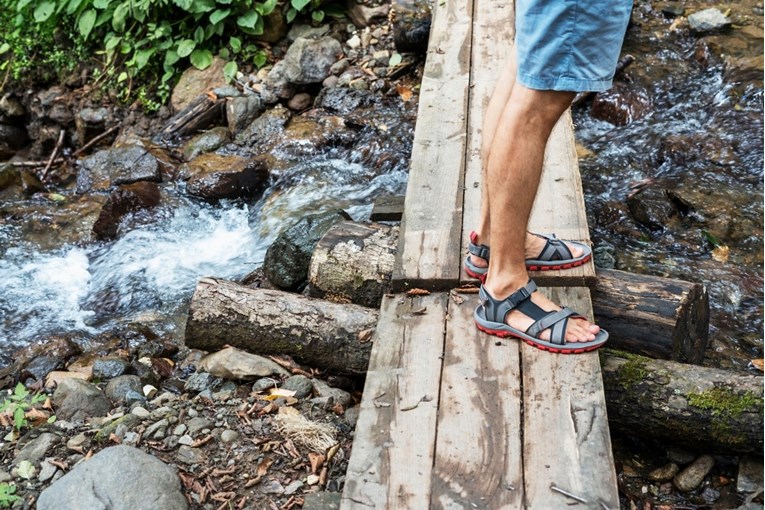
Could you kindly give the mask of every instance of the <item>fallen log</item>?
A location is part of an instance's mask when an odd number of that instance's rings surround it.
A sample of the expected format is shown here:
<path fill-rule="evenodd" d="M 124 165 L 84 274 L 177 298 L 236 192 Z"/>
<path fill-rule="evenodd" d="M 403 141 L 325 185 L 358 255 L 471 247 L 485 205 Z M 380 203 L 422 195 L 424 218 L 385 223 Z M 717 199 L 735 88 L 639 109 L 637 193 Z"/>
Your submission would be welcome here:
<path fill-rule="evenodd" d="M 701 363 L 708 341 L 709 311 L 708 296 L 703 285 L 679 280 L 612 270 L 598 270 L 597 286 L 592 295 L 595 318 L 610 334 L 612 348 L 660 359 L 669 359 L 686 363 Z M 377 307 L 388 286 L 381 284 L 390 280 L 390 266 L 379 256 L 391 257 L 396 250 L 398 233 L 395 228 L 383 225 L 353 227 L 354 223 L 347 222 L 334 225 L 319 242 L 309 268 L 310 286 L 314 295 L 321 296 L 325 294 L 342 297 L 356 304 Z"/>
<path fill-rule="evenodd" d="M 288 354 L 298 362 L 340 373 L 361 374 L 366 373 L 371 347 L 371 334 L 377 322 L 378 311 L 356 305 L 333 303 L 276 290 L 252 289 L 227 281 L 204 277 L 198 282 L 190 307 L 185 333 L 187 347 L 216 352 L 226 344 L 258 354 Z"/>
<path fill-rule="evenodd" d="M 225 98 L 219 97 L 211 93 L 209 94 L 203 94 L 194 99 L 189 105 L 168 120 L 154 139 L 158 142 L 162 142 L 189 135 L 206 128 L 211 124 L 224 116 Z"/>
<path fill-rule="evenodd" d="M 705 453 L 748 453 L 763 455 L 763 377 L 724 370 L 685 364 L 604 350 L 601 354 L 601 365 L 610 426 L 629 435 L 636 434 L 669 441 L 675 444 L 684 445 Z"/>

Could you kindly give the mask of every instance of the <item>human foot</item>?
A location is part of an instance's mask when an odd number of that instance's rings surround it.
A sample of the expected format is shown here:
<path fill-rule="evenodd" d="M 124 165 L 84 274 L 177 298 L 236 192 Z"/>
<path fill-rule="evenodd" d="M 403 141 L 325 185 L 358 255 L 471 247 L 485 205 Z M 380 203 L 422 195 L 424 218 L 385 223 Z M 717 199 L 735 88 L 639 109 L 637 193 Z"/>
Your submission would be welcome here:
<path fill-rule="evenodd" d="M 574 241 L 564 241 L 559 239 L 553 234 L 539 234 L 527 232 L 525 242 L 525 250 L 526 266 L 528 270 L 541 270 L 566 269 L 582 265 L 591 258 L 591 249 L 587 245 Z M 471 231 L 470 240 L 468 247 L 469 253 L 464 262 L 466 273 L 470 276 L 484 281 L 487 273 L 490 250 L 488 246 L 480 243 L 478 234 Z"/>
<path fill-rule="evenodd" d="M 527 285 L 516 290 L 504 299 L 495 299 L 488 288 L 484 284 L 479 293 L 481 304 L 475 309 L 474 318 L 479 329 L 490 334 L 503 337 L 510 336 L 518 338 L 535 347 L 553 352 L 564 353 L 580 353 L 596 349 L 604 344 L 608 337 L 608 333 L 568 308 L 560 308 L 538 291 L 534 282 L 530 280 Z"/>

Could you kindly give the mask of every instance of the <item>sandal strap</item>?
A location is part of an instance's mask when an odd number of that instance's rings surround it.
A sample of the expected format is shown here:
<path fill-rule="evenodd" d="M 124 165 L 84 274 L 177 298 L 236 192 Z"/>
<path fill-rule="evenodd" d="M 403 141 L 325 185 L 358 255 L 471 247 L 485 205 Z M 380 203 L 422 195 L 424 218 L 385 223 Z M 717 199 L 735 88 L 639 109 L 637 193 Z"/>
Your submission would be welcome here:
<path fill-rule="evenodd" d="M 530 299 L 532 293 L 536 291 L 537 287 L 533 280 L 530 280 L 525 286 L 519 289 L 506 298 L 498 301 L 488 294 L 482 285 L 479 291 L 479 299 L 485 310 L 487 320 L 504 323 L 507 314 L 520 304 Z"/>
<path fill-rule="evenodd" d="M 567 307 L 565 307 L 560 310 L 551 312 L 535 322 L 525 331 L 529 336 L 537 337 L 544 330 L 552 327 L 551 332 L 551 341 L 555 343 L 564 342 L 565 334 L 565 326 L 564 322 L 567 322 L 568 318 L 579 314 Z M 559 329 L 563 336 L 556 338 Z"/>
<path fill-rule="evenodd" d="M 568 260 L 574 258 L 573 254 L 565 243 L 554 234 L 540 234 L 534 233 L 534 235 L 544 238 L 547 242 L 536 260 L 548 261 L 561 260 Z"/>
<path fill-rule="evenodd" d="M 477 243 L 477 234 L 474 230 L 470 234 L 470 240 L 468 244 L 468 250 L 470 254 L 477 256 L 488 261 L 490 256 L 490 248 L 486 245 Z"/>

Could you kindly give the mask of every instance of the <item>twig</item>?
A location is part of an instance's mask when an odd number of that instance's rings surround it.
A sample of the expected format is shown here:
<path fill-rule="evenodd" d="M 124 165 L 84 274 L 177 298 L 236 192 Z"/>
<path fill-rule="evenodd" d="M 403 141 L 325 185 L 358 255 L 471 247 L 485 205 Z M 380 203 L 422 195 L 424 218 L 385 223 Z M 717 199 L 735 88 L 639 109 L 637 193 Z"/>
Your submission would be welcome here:
<path fill-rule="evenodd" d="M 428 402 L 432 400 L 432 399 L 433 398 L 428 395 L 424 395 L 414 404 L 412 405 L 400 408 L 400 411 L 409 411 L 414 409 L 418 407 L 421 402 Z"/>
<path fill-rule="evenodd" d="M 85 151 L 109 135 L 119 129 L 120 125 L 118 125 L 111 128 L 90 140 L 90 141 L 80 148 L 76 150 L 73 154 L 73 156 L 77 156 Z"/>
<path fill-rule="evenodd" d="M 11 165 L 19 167 L 37 167 L 44 166 L 49 163 L 46 161 L 23 161 L 19 162 L 10 162 Z M 59 158 L 55 160 L 54 159 L 53 164 L 59 164 L 65 161 L 64 158 Z"/>
<path fill-rule="evenodd" d="M 573 494 L 555 486 L 555 484 L 551 484 L 550 489 L 561 494 L 577 501 L 584 504 L 588 504 L 588 501 L 583 498 Z"/>
<path fill-rule="evenodd" d="M 65 136 L 65 129 L 62 128 L 59 133 L 58 139 L 53 151 L 44 169 L 40 180 L 45 181 L 48 173 L 62 144 Z"/>

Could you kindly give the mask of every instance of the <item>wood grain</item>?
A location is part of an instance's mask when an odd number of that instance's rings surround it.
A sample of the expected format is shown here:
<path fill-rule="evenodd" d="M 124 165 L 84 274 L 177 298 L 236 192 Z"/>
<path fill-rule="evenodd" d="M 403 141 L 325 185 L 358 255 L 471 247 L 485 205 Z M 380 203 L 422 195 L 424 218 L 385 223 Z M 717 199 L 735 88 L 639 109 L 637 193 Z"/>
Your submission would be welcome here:
<path fill-rule="evenodd" d="M 523 343 L 521 350 L 523 378 L 523 418 L 524 437 L 523 452 L 527 509 L 547 510 L 553 508 L 565 508 L 576 501 L 550 489 L 553 485 L 587 501 L 582 508 L 615 510 L 619 508 L 617 483 L 613 460 L 599 360 L 597 352 L 573 355 L 554 355 Z M 592 310 L 588 289 L 543 288 L 543 292 L 556 302 L 569 307 L 591 318 Z"/>
<path fill-rule="evenodd" d="M 478 301 L 473 295 L 460 304 L 453 300 L 449 305 L 449 316 L 442 376 L 433 488 L 431 509 L 470 509 L 507 510 L 523 508 L 523 475 L 522 471 L 520 405 L 521 400 L 519 343 L 513 340 L 502 340 L 479 333 L 475 326 L 472 315 Z"/>
<path fill-rule="evenodd" d="M 472 17 L 472 0 L 441 0 L 435 3 L 428 53 L 421 85 L 421 91 L 398 254 L 392 282 L 394 288 L 399 290 L 409 287 L 423 287 L 431 289 L 446 289 L 459 281 L 460 238 L 462 222 L 463 179 L 464 173 Z"/>
<path fill-rule="evenodd" d="M 340 510 L 365 509 L 427 509 L 430 497 L 432 468 L 434 455 L 439 386 L 444 342 L 444 328 L 448 296 L 442 293 L 419 297 L 394 296 L 384 298 L 368 372 Z"/>

